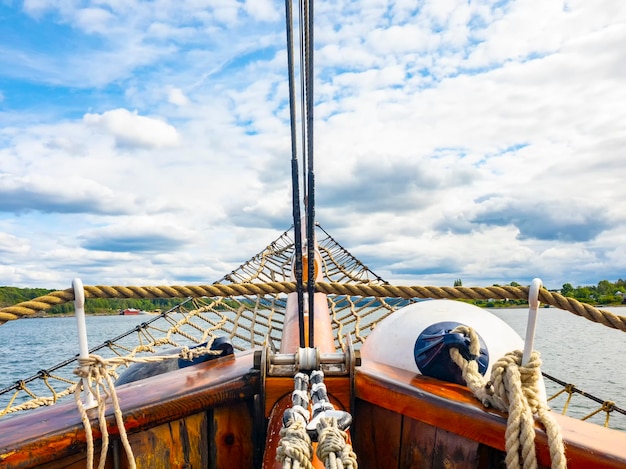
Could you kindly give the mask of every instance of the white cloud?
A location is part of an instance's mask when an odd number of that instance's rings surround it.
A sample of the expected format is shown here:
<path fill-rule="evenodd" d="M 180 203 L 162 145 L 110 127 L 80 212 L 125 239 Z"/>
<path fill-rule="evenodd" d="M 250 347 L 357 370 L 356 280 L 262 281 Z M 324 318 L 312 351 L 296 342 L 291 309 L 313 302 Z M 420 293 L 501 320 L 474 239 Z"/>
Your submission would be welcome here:
<path fill-rule="evenodd" d="M 174 127 L 161 120 L 149 117 L 141 116 L 135 111 L 131 112 L 125 109 L 116 109 L 102 114 L 86 114 L 83 118 L 85 124 L 98 129 L 113 136 L 117 145 L 124 147 L 159 148 L 175 146 L 179 144 L 179 135 Z"/>
<path fill-rule="evenodd" d="M 83 30 L 89 33 L 104 33 L 111 30 L 111 23 L 116 19 L 111 12 L 101 8 L 85 8 L 77 11 L 76 19 L 79 27 Z"/>
<path fill-rule="evenodd" d="M 4 256 L 17 254 L 22 255 L 28 253 L 29 249 L 29 246 L 27 242 L 9 234 L 0 232 L 0 255 Z"/>
<path fill-rule="evenodd" d="M 188 98 L 181 89 L 177 88 L 171 88 L 168 93 L 168 100 L 169 102 L 178 106 L 184 106 L 189 104 L 190 102 Z"/>
<path fill-rule="evenodd" d="M 277 11 L 276 3 L 269 0 L 245 0 L 245 7 L 246 12 L 256 19 L 262 21 L 271 21 L 280 20 L 282 17 L 282 10 Z"/>
<path fill-rule="evenodd" d="M 118 194 L 90 179 L 71 174 L 71 166 L 69 173 L 63 176 L 63 184 L 59 184 L 59 178 L 46 175 L 36 175 L 16 176 L 8 174 L 0 174 L 0 193 L 2 200 L 0 204 L 0 211 L 21 213 L 36 211 L 47 213 L 81 213 L 124 214 L 136 207 L 136 202 L 124 194 Z"/>

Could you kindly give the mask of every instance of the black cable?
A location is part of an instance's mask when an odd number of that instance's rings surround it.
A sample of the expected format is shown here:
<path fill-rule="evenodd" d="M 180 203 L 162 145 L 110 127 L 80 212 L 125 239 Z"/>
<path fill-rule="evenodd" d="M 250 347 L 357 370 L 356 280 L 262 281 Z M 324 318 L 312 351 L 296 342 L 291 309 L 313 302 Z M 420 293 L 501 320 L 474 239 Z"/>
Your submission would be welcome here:
<path fill-rule="evenodd" d="M 309 311 L 309 347 L 314 348 L 314 304 L 315 282 L 314 264 L 315 260 L 314 243 L 315 206 L 314 199 L 315 190 L 314 177 L 313 125 L 314 107 L 313 90 L 314 72 L 313 45 L 314 41 L 313 34 L 313 0 L 305 0 L 305 53 L 306 93 L 306 105 L 307 157 L 307 166 L 308 170 L 307 185 L 307 242 L 308 280 L 307 287 Z"/>
<path fill-rule="evenodd" d="M 297 149 L 296 138 L 297 136 L 296 125 L 295 92 L 295 84 L 293 56 L 293 46 L 292 9 L 291 0 L 285 0 L 286 14 L 287 53 L 288 63 L 289 87 L 290 120 L 291 128 L 291 145 L 292 157 L 291 161 L 292 179 L 292 206 L 294 226 L 295 275 L 298 307 L 299 329 L 299 340 L 301 348 L 305 347 L 304 322 L 304 294 L 302 264 L 302 234 L 300 204 Z"/>

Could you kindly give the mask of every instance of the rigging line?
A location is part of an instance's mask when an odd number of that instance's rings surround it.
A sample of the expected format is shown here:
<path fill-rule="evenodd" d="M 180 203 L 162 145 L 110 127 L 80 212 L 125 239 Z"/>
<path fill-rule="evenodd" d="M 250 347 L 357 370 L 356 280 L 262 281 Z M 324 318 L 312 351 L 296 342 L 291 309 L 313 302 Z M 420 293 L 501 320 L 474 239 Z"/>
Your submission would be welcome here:
<path fill-rule="evenodd" d="M 134 328 L 123 333 L 96 346 L 89 349 L 89 353 L 91 354 L 112 345 L 116 345 L 117 342 L 135 333 L 139 332 L 140 329 L 144 329 L 152 323 L 162 318 L 167 316 L 182 306 L 191 301 L 191 298 L 187 298 L 175 306 L 153 318 L 140 324 Z M 37 374 L 33 375 L 22 380 L 19 380 L 11 386 L 0 389 L 0 395 L 18 388 L 23 384 L 27 384 L 37 379 L 41 379 L 45 375 L 47 375 L 78 360 L 78 355 L 74 356 L 48 368 L 38 371 Z"/>
<path fill-rule="evenodd" d="M 313 108 L 314 104 L 313 95 L 314 60 L 313 53 L 314 36 L 313 31 L 313 0 L 305 0 L 305 54 L 306 90 L 306 105 L 307 157 L 307 166 L 308 170 L 307 185 L 307 242 L 308 278 L 307 287 L 309 311 L 309 347 L 314 349 L 314 295 L 315 291 L 314 256 L 314 224 L 315 216 L 314 193 L 314 163 L 313 140 Z"/>
<path fill-rule="evenodd" d="M 303 0 L 298 1 L 299 9 L 299 45 L 300 77 L 300 97 L 301 131 L 302 143 L 301 141 L 303 155 L 306 157 L 306 150 L 307 146 L 306 139 L 306 132 L 304 124 L 306 121 L 305 94 L 306 85 L 305 84 L 305 59 L 304 46 L 305 42 L 304 31 L 304 7 Z M 302 164 L 302 172 L 303 198 L 306 208 L 307 191 L 306 164 Z"/>
<path fill-rule="evenodd" d="M 301 349 L 305 347 L 304 295 L 302 261 L 302 232 L 300 206 L 299 181 L 298 170 L 297 145 L 296 140 L 297 136 L 296 125 L 294 61 L 293 60 L 293 25 L 292 0 L 285 0 L 286 16 L 287 52 L 288 65 L 291 141 L 291 145 L 292 157 L 291 161 L 292 179 L 292 206 L 294 226 L 295 273 L 298 309 L 299 329 L 299 341 Z"/>

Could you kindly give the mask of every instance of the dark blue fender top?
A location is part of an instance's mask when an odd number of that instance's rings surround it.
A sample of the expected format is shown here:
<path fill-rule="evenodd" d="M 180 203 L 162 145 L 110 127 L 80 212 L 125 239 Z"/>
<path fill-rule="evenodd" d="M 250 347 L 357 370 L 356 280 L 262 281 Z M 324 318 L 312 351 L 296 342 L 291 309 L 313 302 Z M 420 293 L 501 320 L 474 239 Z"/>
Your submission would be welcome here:
<path fill-rule="evenodd" d="M 422 375 L 433 377 L 445 381 L 465 385 L 461 370 L 452 360 L 449 353 L 450 348 L 456 348 L 466 360 L 477 360 L 479 372 L 484 376 L 489 364 L 489 356 L 487 346 L 479 334 L 480 346 L 480 354 L 476 357 L 469 354 L 469 339 L 462 334 L 450 332 L 459 326 L 464 324 L 450 321 L 435 323 L 424 329 L 415 342 L 414 351 L 415 362 Z"/>
<path fill-rule="evenodd" d="M 209 354 L 201 355 L 191 360 L 187 360 L 180 358 L 172 358 L 158 362 L 148 363 L 134 363 L 125 371 L 120 375 L 115 384 L 117 386 L 129 383 L 175 370 L 219 358 L 228 355 L 232 355 L 234 352 L 231 342 L 226 338 L 222 337 L 218 337 L 211 342 L 210 350 L 220 350 L 222 353 L 218 355 Z M 163 353 L 169 355 L 180 352 L 183 348 L 174 348 Z M 192 351 L 193 349 L 206 346 L 208 342 L 189 347 Z"/>

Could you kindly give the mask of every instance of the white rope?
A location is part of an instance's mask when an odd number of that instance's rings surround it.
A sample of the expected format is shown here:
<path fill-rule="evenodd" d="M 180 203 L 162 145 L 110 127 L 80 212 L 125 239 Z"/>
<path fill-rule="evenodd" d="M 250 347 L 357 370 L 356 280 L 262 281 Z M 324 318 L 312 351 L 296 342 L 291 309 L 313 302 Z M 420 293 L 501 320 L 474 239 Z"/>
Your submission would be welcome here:
<path fill-rule="evenodd" d="M 285 410 L 283 417 L 283 427 L 280 431 L 281 440 L 277 449 L 276 459 L 281 462 L 283 469 L 312 468 L 311 460 L 313 456 L 313 449 L 311 440 L 306 430 L 306 425 L 309 420 L 309 396 L 308 392 L 309 376 L 303 373 L 297 373 L 294 377 L 294 390 L 292 393 L 292 407 Z"/>

